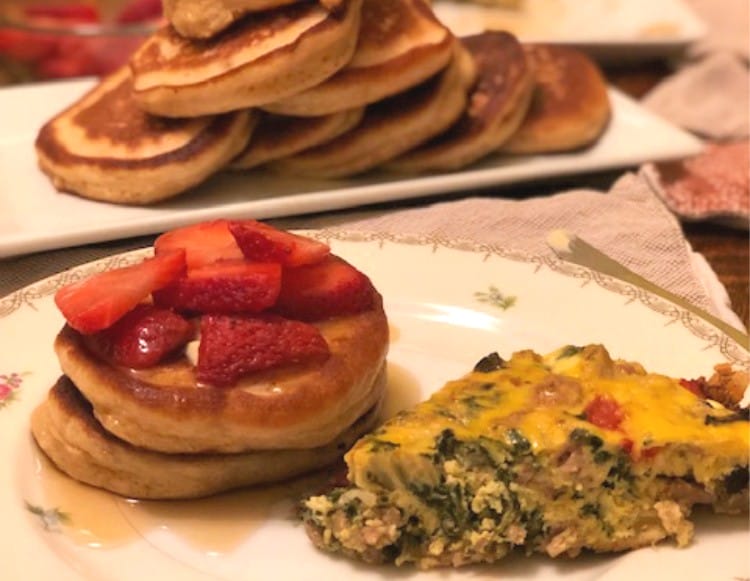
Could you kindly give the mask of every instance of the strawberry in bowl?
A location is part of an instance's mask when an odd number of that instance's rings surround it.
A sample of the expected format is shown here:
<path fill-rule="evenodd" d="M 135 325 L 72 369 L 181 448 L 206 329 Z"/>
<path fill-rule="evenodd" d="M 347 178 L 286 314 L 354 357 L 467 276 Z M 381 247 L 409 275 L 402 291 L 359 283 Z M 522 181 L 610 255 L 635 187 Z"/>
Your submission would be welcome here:
<path fill-rule="evenodd" d="M 112 15 L 104 15 L 97 6 L 89 3 L 75 3 L 20 2 L 12 0 L 0 7 L 0 63 L 6 61 L 7 67 L 21 79 L 54 79 L 89 76 L 103 76 L 121 67 L 161 21 L 161 0 L 132 0 L 118 7 Z"/>

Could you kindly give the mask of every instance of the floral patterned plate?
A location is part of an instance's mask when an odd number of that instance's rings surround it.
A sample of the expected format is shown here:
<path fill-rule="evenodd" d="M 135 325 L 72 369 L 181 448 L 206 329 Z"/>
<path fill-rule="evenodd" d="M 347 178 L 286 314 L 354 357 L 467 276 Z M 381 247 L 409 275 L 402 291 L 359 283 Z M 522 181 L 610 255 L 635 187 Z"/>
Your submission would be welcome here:
<path fill-rule="evenodd" d="M 200 579 L 377 579 L 401 577 L 418 580 L 442 579 L 446 573 L 369 567 L 317 552 L 293 517 L 294 500 L 319 485 L 319 477 L 186 502 L 139 502 L 83 486 L 58 473 L 36 449 L 29 433 L 29 416 L 60 373 L 51 344 L 63 321 L 52 300 L 55 289 L 86 274 L 142 258 L 141 251 L 108 258 L 46 279 L 0 300 L 0 456 L 5 467 L 0 472 L 0 560 L 3 579 L 63 580 Z M 465 373 L 479 358 L 496 349 L 501 355 L 526 347 L 546 352 L 564 344 L 604 343 L 616 357 L 639 360 L 652 370 L 691 378 L 711 372 L 714 364 L 725 361 L 750 368 L 750 357 L 745 348 L 683 309 L 638 288 L 550 257 L 520 255 L 504 249 L 451 241 L 319 232 L 311 234 L 328 240 L 335 251 L 367 272 L 384 295 L 391 328 L 386 415 L 421 400 L 447 380 Z M 573 580 L 631 580 L 648 571 L 649 578 L 733 581 L 750 577 L 746 555 L 748 520 L 697 514 L 696 541 L 686 550 L 666 544 L 621 555 L 587 556 L 569 561 L 513 556 L 497 564 L 452 572 L 451 579 L 545 579 L 560 575 Z"/>

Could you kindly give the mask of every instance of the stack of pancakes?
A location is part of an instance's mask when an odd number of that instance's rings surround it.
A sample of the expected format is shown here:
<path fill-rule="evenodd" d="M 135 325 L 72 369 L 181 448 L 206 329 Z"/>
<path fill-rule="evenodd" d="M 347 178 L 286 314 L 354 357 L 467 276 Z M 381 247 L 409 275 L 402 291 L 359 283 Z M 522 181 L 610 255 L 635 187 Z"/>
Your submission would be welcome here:
<path fill-rule="evenodd" d="M 199 381 L 196 365 L 198 347 L 193 345 L 151 366 L 135 368 L 119 363 L 98 342 L 95 334 L 83 334 L 66 323 L 55 339 L 54 348 L 63 374 L 31 416 L 31 431 L 39 447 L 58 468 L 76 480 L 129 497 L 148 499 L 171 499 L 200 497 L 246 486 L 276 482 L 321 469 L 338 461 L 358 438 L 375 428 L 384 396 L 389 330 L 381 296 L 372 288 L 372 306 L 354 313 L 337 315 L 314 322 L 330 351 L 325 359 L 286 363 L 245 374 L 230 386 L 219 387 Z"/>
<path fill-rule="evenodd" d="M 41 130 L 35 143 L 40 166 L 58 189 L 94 199 L 125 204 L 149 204 L 179 194 L 224 169 L 239 171 L 261 166 L 285 174 L 331 178 L 355 175 L 376 168 L 412 173 L 456 170 L 499 151 L 528 154 L 581 148 L 595 141 L 605 128 L 610 114 L 606 85 L 598 68 L 580 52 L 551 46 L 522 46 L 512 34 L 494 31 L 459 39 L 437 19 L 424 0 L 163 0 L 168 24 L 151 36 L 124 67 L 49 122 Z"/>

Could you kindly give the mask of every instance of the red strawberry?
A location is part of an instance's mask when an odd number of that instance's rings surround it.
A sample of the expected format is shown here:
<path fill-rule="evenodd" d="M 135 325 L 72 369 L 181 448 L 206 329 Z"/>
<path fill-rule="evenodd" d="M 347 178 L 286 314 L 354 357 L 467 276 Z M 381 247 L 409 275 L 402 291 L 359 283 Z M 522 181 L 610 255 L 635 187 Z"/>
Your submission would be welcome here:
<path fill-rule="evenodd" d="M 153 294 L 154 303 L 181 311 L 207 313 L 259 312 L 273 305 L 277 298 L 281 283 L 281 266 L 273 263 L 252 263 L 241 260 L 218 262 L 190 270 L 188 274 Z"/>
<path fill-rule="evenodd" d="M 185 257 L 183 252 L 173 252 L 145 260 L 137 264 L 104 272 L 62 288 L 56 294 L 54 300 L 70 326 L 82 333 L 91 333 L 102 330 L 110 326 L 149 296 L 152 292 L 169 284 L 185 273 Z"/>
<path fill-rule="evenodd" d="M 90 336 L 90 341 L 94 348 L 107 356 L 117 364 L 133 368 L 145 368 L 154 366 L 182 347 L 191 339 L 193 332 L 192 325 L 184 318 L 171 310 L 159 308 L 148 304 L 140 304 L 107 329 Z"/>
<path fill-rule="evenodd" d="M 177 249 L 183 249 L 186 253 L 186 260 L 188 269 L 196 268 L 222 260 L 242 260 L 244 257 L 234 237 L 228 229 L 229 221 L 221 219 L 197 224 L 168 231 L 157 238 L 154 244 L 154 248 L 157 255 Z"/>
<path fill-rule="evenodd" d="M 98 73 L 97 56 L 93 52 L 85 39 L 72 37 L 71 38 L 61 37 L 57 42 L 55 51 L 40 61 L 37 65 L 36 70 L 39 75 L 48 78 L 68 78 L 92 75 Z"/>
<path fill-rule="evenodd" d="M 116 22 L 123 24 L 135 23 L 158 19 L 162 14 L 162 7 L 161 0 L 134 0 L 126 4 L 116 18 Z"/>
<path fill-rule="evenodd" d="M 100 19 L 97 8 L 88 4 L 81 3 L 75 4 L 58 5 L 28 6 L 24 8 L 24 14 L 30 21 L 39 20 L 48 20 L 75 23 L 97 23 Z"/>
<path fill-rule="evenodd" d="M 31 64 L 39 62 L 55 54 L 59 38 L 52 34 L 35 33 L 23 30 L 17 30 L 10 28 L 5 29 L 0 29 L 0 55 L 25 64 Z"/>
<path fill-rule="evenodd" d="M 271 315 L 252 316 L 232 315 L 206 315 L 201 320 L 201 338 L 196 372 L 198 381 L 216 386 L 230 386 L 244 375 L 282 365 L 324 360 L 330 353 L 327 343 L 315 326 L 298 321 L 294 321 Z"/>
<path fill-rule="evenodd" d="M 331 253 L 329 246 L 316 240 L 280 230 L 254 220 L 231 221 L 228 228 L 235 238 L 243 254 L 248 260 L 264 262 L 277 262 L 286 266 L 299 266 L 318 263 Z"/>
<path fill-rule="evenodd" d="M 283 269 L 281 290 L 274 310 L 284 316 L 291 318 L 308 321 L 319 320 L 335 316 L 358 313 L 372 307 L 374 292 L 370 281 L 365 275 L 343 260 L 334 256 L 330 256 L 323 261 L 314 265 Z"/>

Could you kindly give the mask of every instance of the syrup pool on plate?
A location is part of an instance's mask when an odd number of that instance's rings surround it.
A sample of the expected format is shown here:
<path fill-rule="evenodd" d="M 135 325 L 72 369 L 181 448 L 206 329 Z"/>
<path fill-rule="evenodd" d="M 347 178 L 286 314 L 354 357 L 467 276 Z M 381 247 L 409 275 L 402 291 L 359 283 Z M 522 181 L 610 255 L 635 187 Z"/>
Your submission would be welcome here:
<path fill-rule="evenodd" d="M 324 488 L 331 477 L 332 469 L 273 485 L 257 486 L 200 499 L 161 501 L 129 499 L 79 482 L 62 473 L 34 446 L 35 477 L 41 493 L 35 501 L 39 506 L 38 510 L 54 517 L 56 529 L 76 545 L 99 549 L 115 547 L 144 538 L 156 531 L 167 533 L 197 553 L 215 555 L 228 554 L 243 543 L 271 519 L 296 520 L 295 509 L 299 500 Z M 384 420 L 400 410 L 411 407 L 423 398 L 418 380 L 406 368 L 389 362 L 386 398 L 380 413 Z"/>

